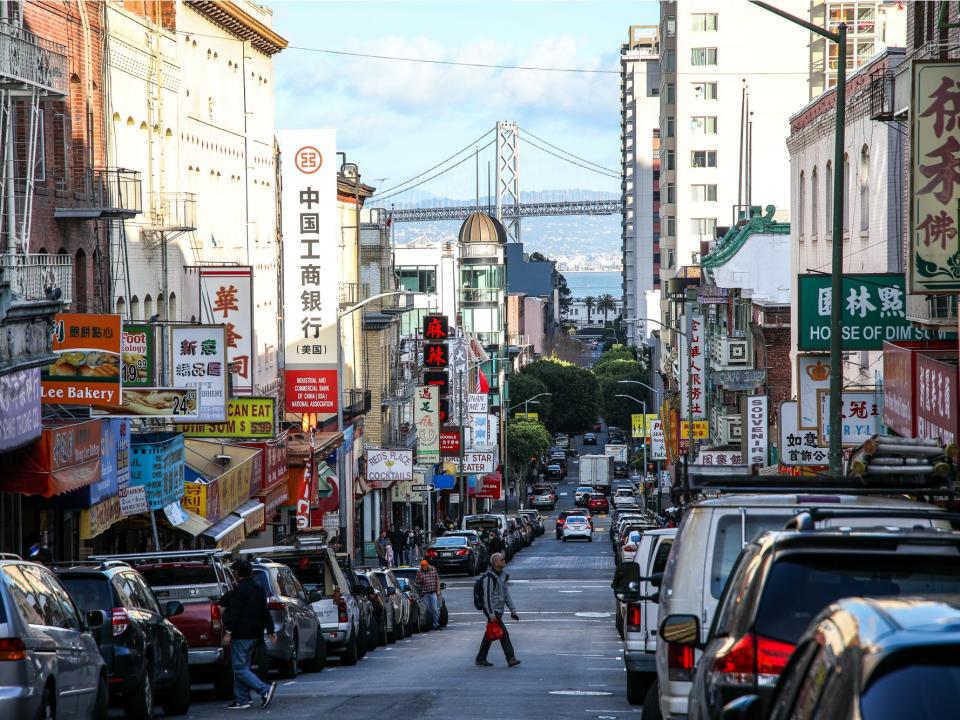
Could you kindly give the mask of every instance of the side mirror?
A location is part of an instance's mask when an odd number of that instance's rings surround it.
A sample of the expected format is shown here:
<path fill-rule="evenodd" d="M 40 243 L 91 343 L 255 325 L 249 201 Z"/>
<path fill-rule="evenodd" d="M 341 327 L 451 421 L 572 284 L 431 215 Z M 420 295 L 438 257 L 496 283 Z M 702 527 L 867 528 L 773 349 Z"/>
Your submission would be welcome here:
<path fill-rule="evenodd" d="M 661 587 L 664 573 L 660 572 L 661 573 L 654 573 L 647 579 L 653 587 Z"/>
<path fill-rule="evenodd" d="M 318 602 L 323 599 L 323 595 L 321 591 L 315 589 L 308 591 L 307 596 L 307 601 L 310 603 Z"/>
<path fill-rule="evenodd" d="M 635 562 L 622 562 L 616 569 L 614 578 L 612 585 L 614 592 L 618 599 L 626 601 L 638 599 L 639 587 L 641 579 L 639 565 Z"/>
<path fill-rule="evenodd" d="M 164 611 L 164 616 L 168 618 L 180 615 L 184 613 L 184 605 L 179 601 L 169 601 L 165 604 Z"/>
<path fill-rule="evenodd" d="M 106 622 L 106 614 L 101 610 L 91 610 L 86 613 L 85 618 L 85 625 L 87 630 L 95 630 L 101 628 Z"/>
<path fill-rule="evenodd" d="M 721 716 L 722 720 L 759 720 L 761 716 L 761 704 L 758 695 L 744 695 L 730 702 L 723 708 Z"/>
<path fill-rule="evenodd" d="M 700 630 L 699 619 L 694 615 L 671 615 L 664 619 L 660 626 L 660 639 L 666 642 L 684 646 L 698 647 L 700 643 Z"/>

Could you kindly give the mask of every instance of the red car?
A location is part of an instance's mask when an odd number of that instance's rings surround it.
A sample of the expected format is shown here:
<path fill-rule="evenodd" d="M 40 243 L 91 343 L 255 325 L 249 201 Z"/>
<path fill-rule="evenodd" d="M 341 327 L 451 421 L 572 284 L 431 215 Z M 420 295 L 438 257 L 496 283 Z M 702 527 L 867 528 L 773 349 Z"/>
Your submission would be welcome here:
<path fill-rule="evenodd" d="M 603 494 L 594 493 L 589 496 L 585 506 L 592 512 L 596 512 L 609 513 L 609 503 L 607 499 Z"/>

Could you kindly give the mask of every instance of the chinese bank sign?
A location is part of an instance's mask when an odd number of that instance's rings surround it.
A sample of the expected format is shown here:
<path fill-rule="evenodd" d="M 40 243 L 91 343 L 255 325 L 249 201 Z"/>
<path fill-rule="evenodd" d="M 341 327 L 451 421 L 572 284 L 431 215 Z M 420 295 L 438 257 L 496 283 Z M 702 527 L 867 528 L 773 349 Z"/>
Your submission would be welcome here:
<path fill-rule="evenodd" d="M 958 248 L 958 226 L 960 222 L 960 162 L 960 62 L 915 61 L 913 65 L 913 94 L 911 112 L 911 226 L 910 291 L 915 294 L 956 293 L 960 290 L 960 252 Z"/>
<path fill-rule="evenodd" d="M 842 346 L 844 350 L 881 350 L 885 341 L 892 342 L 937 339 L 939 335 L 910 325 L 905 316 L 905 278 L 900 274 L 847 274 L 843 276 L 842 309 Z M 798 349 L 802 351 L 830 350 L 832 301 L 831 278 L 829 274 L 798 275 L 798 326 Z"/>
<path fill-rule="evenodd" d="M 279 135 L 282 164 L 282 216 L 284 285 L 283 289 L 284 311 L 286 411 L 292 413 L 336 413 L 338 400 L 336 319 L 338 310 L 340 275 L 340 227 L 336 202 L 336 137 L 333 129 L 282 131 Z"/>

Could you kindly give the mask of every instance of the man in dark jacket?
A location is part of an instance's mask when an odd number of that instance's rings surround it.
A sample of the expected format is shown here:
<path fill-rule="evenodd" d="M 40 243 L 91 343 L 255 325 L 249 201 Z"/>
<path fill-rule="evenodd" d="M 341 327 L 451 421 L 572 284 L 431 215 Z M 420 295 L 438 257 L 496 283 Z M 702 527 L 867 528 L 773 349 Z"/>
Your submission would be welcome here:
<path fill-rule="evenodd" d="M 251 706 L 250 689 L 261 696 L 261 707 L 266 708 L 272 700 L 276 687 L 276 683 L 265 684 L 251 669 L 252 656 L 258 643 L 262 642 L 265 630 L 271 642 L 275 640 L 275 628 L 267 606 L 267 598 L 264 589 L 252 578 L 252 567 L 249 561 L 241 559 L 233 563 L 233 568 L 239 579 L 237 586 L 228 592 L 218 601 L 224 608 L 223 621 L 230 641 L 232 666 L 235 684 L 235 699 L 227 709 L 246 709 Z"/>

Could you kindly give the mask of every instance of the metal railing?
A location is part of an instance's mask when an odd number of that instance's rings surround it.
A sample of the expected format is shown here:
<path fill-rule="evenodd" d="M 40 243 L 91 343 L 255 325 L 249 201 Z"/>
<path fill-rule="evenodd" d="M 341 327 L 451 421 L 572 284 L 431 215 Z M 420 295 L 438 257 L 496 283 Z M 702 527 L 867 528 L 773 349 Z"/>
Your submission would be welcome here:
<path fill-rule="evenodd" d="M 0 83 L 28 84 L 58 95 L 66 95 L 68 91 L 68 54 L 65 46 L 37 36 L 19 26 L 6 22 L 0 22 Z"/>
<path fill-rule="evenodd" d="M 507 344 L 518 346 L 526 346 L 531 345 L 528 334 L 511 334 L 509 337 L 509 343 Z"/>
<path fill-rule="evenodd" d="M 197 202 L 195 193 L 185 192 L 171 192 L 167 193 L 154 193 L 151 198 L 150 207 L 147 219 L 148 227 L 169 231 L 188 231 L 195 230 L 197 226 L 196 213 Z"/>
<path fill-rule="evenodd" d="M 415 445 L 417 436 L 416 429 L 411 423 L 405 423 L 398 426 L 392 426 L 386 429 L 384 436 L 384 444 L 391 447 L 411 448 Z"/>
<path fill-rule="evenodd" d="M 345 308 L 356 304 L 370 297 L 369 288 L 369 284 L 363 283 L 340 283 L 339 288 L 339 303 L 341 308 Z"/>
<path fill-rule="evenodd" d="M 7 284 L 16 302 L 30 302 L 48 300 L 59 301 L 66 304 L 72 303 L 72 289 L 73 269 L 72 256 L 65 254 L 52 255 L 40 252 L 40 254 L 0 254 L 0 278 Z"/>
<path fill-rule="evenodd" d="M 460 250 L 461 258 L 473 259 L 478 258 L 499 258 L 502 251 L 502 246 L 497 243 L 462 243 Z"/>
<path fill-rule="evenodd" d="M 498 332 L 477 332 L 473 333 L 484 347 L 492 346 L 501 344 L 502 334 Z"/>
<path fill-rule="evenodd" d="M 416 384 L 413 378 L 409 377 L 401 377 L 394 379 L 390 382 L 382 387 L 381 394 L 381 405 L 394 405 L 406 403 L 413 399 Z"/>
<path fill-rule="evenodd" d="M 55 217 L 132 217 L 142 212 L 142 191 L 139 171 L 120 168 L 83 168 L 75 171 L 71 176 L 71 184 L 67 187 L 62 179 L 58 191 L 63 195 L 57 199 Z"/>
<path fill-rule="evenodd" d="M 343 404 L 343 414 L 345 418 L 351 418 L 365 413 L 369 411 L 371 407 L 371 394 L 370 390 L 364 389 L 348 389 L 343 392 L 342 400 Z"/>

